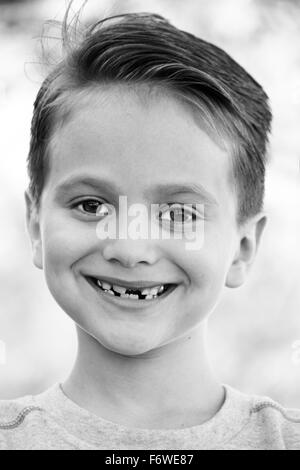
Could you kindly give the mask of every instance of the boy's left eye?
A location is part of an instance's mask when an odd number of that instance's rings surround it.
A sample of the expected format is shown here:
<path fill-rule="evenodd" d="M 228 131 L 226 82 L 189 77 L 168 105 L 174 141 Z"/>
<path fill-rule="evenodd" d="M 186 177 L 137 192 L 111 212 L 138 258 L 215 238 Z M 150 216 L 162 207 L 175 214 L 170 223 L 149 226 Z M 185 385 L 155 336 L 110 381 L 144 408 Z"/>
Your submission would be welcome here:
<path fill-rule="evenodd" d="M 166 204 L 166 210 L 160 210 L 159 212 L 159 216 L 164 215 L 169 212 L 169 218 L 167 217 L 168 218 L 161 217 L 161 220 L 168 220 L 172 223 L 178 223 L 195 222 L 197 218 L 197 214 L 193 210 L 189 209 L 186 208 L 184 204 L 174 203 L 172 204 Z"/>

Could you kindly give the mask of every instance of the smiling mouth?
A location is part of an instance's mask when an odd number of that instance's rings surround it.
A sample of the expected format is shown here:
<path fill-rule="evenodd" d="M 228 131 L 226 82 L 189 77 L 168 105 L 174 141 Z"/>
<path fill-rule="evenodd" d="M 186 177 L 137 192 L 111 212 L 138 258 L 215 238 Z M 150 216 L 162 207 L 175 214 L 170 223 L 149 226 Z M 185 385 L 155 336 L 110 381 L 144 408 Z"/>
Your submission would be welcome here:
<path fill-rule="evenodd" d="M 109 286 L 106 282 L 94 277 L 90 276 L 86 276 L 87 281 L 99 292 L 104 295 L 126 300 L 131 300 L 137 302 L 145 301 L 148 303 L 154 300 L 165 297 L 171 293 L 177 286 L 177 284 L 173 284 L 167 283 L 156 287 L 158 288 L 119 288 L 116 286 Z"/>

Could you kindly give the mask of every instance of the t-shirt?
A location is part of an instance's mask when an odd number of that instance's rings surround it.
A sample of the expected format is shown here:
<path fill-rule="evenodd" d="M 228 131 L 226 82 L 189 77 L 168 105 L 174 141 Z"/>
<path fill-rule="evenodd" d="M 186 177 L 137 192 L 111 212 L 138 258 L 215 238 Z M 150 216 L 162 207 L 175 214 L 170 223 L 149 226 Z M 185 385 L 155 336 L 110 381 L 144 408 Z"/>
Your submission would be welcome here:
<path fill-rule="evenodd" d="M 186 449 L 193 450 L 300 450 L 300 409 L 285 408 L 269 397 L 245 394 L 224 383 L 225 397 L 223 405 L 211 419 L 199 425 L 177 429 L 151 429 L 128 427 L 102 418 L 79 406 L 65 395 L 60 383 L 56 383 L 41 394 L 22 397 L 17 399 L 0 401 L 0 450 L 153 450 L 182 450 Z"/>

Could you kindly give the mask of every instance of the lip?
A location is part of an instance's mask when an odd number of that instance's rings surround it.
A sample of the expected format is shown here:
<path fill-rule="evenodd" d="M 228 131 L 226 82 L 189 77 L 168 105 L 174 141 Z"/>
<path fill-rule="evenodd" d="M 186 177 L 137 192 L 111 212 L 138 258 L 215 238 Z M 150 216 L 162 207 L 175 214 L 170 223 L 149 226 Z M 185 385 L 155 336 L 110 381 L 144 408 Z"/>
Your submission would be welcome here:
<path fill-rule="evenodd" d="M 133 287 L 142 288 L 149 288 L 164 284 L 179 284 L 174 282 L 151 281 L 140 280 L 134 281 L 127 281 L 116 278 L 108 277 L 107 276 L 89 275 L 102 281 L 105 281 L 112 285 L 116 285 L 123 286 L 129 288 L 135 288 Z"/>
<path fill-rule="evenodd" d="M 138 300 L 134 299 L 127 298 L 123 298 L 111 295 L 104 292 L 99 288 L 97 288 L 95 284 L 89 276 L 84 276 L 85 279 L 90 286 L 91 286 L 98 296 L 101 296 L 104 300 L 121 308 L 138 309 L 138 310 L 148 308 L 163 302 L 175 291 L 179 284 L 174 284 L 168 291 L 154 299 L 147 300 L 143 299 Z"/>

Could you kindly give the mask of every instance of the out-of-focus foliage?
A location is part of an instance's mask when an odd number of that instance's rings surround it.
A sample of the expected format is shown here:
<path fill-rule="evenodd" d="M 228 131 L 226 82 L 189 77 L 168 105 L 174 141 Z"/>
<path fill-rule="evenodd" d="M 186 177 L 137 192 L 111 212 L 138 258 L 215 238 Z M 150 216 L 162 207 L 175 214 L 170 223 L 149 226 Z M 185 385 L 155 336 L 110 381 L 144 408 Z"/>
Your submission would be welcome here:
<path fill-rule="evenodd" d="M 150 11 L 162 14 L 177 26 L 189 31 L 224 48 L 263 85 L 270 97 L 274 115 L 273 133 L 270 151 L 272 158 L 267 177 L 266 208 L 269 215 L 269 222 L 260 247 L 257 259 L 247 282 L 243 287 L 235 290 L 224 290 L 224 298 L 210 319 L 209 346 L 213 364 L 222 380 L 247 392 L 266 394 L 288 406 L 300 407 L 300 357 L 293 348 L 295 341 L 300 340 L 300 255 L 299 250 L 300 228 L 299 120 L 300 112 L 300 35 L 299 24 L 300 6 L 298 1 L 212 0 L 172 0 L 106 1 L 90 0 L 86 10 L 86 19 L 131 11 Z M 1 226 L 0 267 L 0 339 L 6 346 L 6 363 L 0 365 L 0 398 L 7 398 L 41 391 L 54 382 L 63 378 L 72 365 L 76 350 L 75 332 L 71 322 L 55 303 L 47 289 L 42 273 L 34 267 L 31 260 L 30 245 L 25 228 L 24 190 L 27 184 L 26 166 L 32 105 L 41 80 L 37 65 L 32 64 L 37 57 L 37 42 L 34 38 L 40 34 L 42 22 L 48 19 L 62 19 L 66 3 L 59 0 L 39 0 L 20 2 L 0 2 L 0 39 L 1 55 L 0 78 L 0 189 Z"/>

